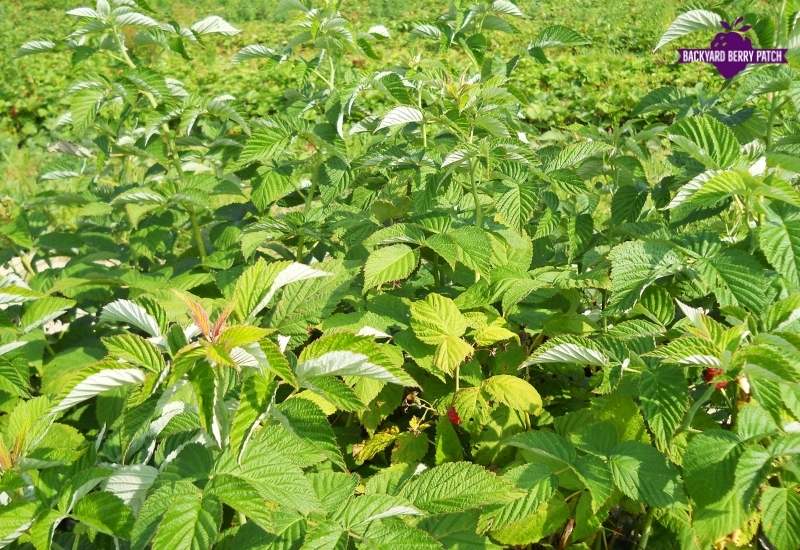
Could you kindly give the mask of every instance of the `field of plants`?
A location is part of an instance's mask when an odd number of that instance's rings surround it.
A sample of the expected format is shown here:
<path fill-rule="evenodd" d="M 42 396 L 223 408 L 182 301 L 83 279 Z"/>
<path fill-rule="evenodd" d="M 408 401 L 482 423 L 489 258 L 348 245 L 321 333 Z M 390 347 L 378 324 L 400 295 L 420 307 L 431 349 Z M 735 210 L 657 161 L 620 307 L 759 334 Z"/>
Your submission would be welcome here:
<path fill-rule="evenodd" d="M 0 549 L 331 549 L 751 549 L 800 549 L 800 188 L 800 1 L 490 0 L 93 0 L 8 0 L 0 4 L 0 538 Z M 727 81 L 710 64 L 677 65 L 676 47 L 700 48 L 738 32 L 758 48 L 787 48 L 788 64 L 753 65 Z"/>

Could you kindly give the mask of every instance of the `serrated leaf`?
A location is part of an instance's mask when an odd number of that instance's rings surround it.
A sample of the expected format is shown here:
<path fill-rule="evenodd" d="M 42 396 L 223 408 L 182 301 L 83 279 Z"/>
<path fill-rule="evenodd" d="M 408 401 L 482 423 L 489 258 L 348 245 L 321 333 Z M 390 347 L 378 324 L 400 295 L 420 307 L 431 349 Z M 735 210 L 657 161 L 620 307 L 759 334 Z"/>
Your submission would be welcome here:
<path fill-rule="evenodd" d="M 407 124 L 413 122 L 423 122 L 423 113 L 416 108 L 405 106 L 400 106 L 392 109 L 382 118 L 377 130 Z"/>
<path fill-rule="evenodd" d="M 797 491 L 797 487 L 766 487 L 762 496 L 760 506 L 764 531 L 768 538 L 775 546 L 776 550 L 792 550 L 800 547 L 800 495 Z"/>
<path fill-rule="evenodd" d="M 677 469 L 660 453 L 653 447 L 634 441 L 626 441 L 616 447 L 609 458 L 609 463 L 615 484 L 625 495 L 637 500 L 641 500 L 654 507 L 664 507 L 679 503 L 685 500 L 681 481 Z"/>
<path fill-rule="evenodd" d="M 740 156 L 740 146 L 733 131 L 717 119 L 708 115 L 702 115 L 684 119 L 670 128 L 670 139 L 696 160 L 709 169 L 723 170 L 731 167 Z"/>
<path fill-rule="evenodd" d="M 609 304 L 609 308 L 623 311 L 632 307 L 640 298 L 645 290 L 659 279 L 673 274 L 682 269 L 681 263 L 679 258 L 668 244 L 654 241 L 629 241 L 613 248 L 608 255 L 612 263 L 611 276 L 612 284 L 611 288 L 612 294 Z"/>
<path fill-rule="evenodd" d="M 452 373 L 473 351 L 471 346 L 460 337 L 465 333 L 467 326 L 466 320 L 452 300 L 437 294 L 429 294 L 425 300 L 414 302 L 411 306 L 411 325 L 417 338 L 425 343 L 437 346 L 434 355 L 434 365 L 446 373 Z"/>
<path fill-rule="evenodd" d="M 370 254 L 364 266 L 364 292 L 372 288 L 379 287 L 385 283 L 404 279 L 410 275 L 416 267 L 418 259 L 417 253 L 406 244 L 395 244 L 377 249 Z"/>
<path fill-rule="evenodd" d="M 718 30 L 722 28 L 720 24 L 722 19 L 718 14 L 707 10 L 691 10 L 681 14 L 674 20 L 655 46 L 654 51 L 675 40 L 694 32 L 702 30 Z"/>
<path fill-rule="evenodd" d="M 785 285 L 791 290 L 800 289 L 800 212 L 794 211 L 773 209 L 766 209 L 764 221 L 758 233 L 760 248 L 769 262 L 782 277 Z"/>
<path fill-rule="evenodd" d="M 153 337 L 161 336 L 161 332 L 157 320 L 151 315 L 141 306 L 129 300 L 119 299 L 105 306 L 102 311 L 100 317 L 100 322 L 111 323 L 119 322 L 130 325 L 143 331 Z"/>
<path fill-rule="evenodd" d="M 20 319 L 21 327 L 24 332 L 28 332 L 45 324 L 59 317 L 69 309 L 75 305 L 75 301 L 53 296 L 48 296 L 26 304 L 24 311 Z"/>
<path fill-rule="evenodd" d="M 135 365 L 141 366 L 154 373 L 160 373 L 166 366 L 164 359 L 159 350 L 149 341 L 137 335 L 131 334 L 122 334 L 104 338 L 103 343 L 111 355 L 122 359 Z"/>
<path fill-rule="evenodd" d="M 220 34 L 226 36 L 233 36 L 239 33 L 240 31 L 222 18 L 216 15 L 212 15 L 205 18 L 192 24 L 191 29 L 194 33 L 201 35 L 206 34 Z"/>
<path fill-rule="evenodd" d="M 16 57 L 22 57 L 27 55 L 31 55 L 39 53 L 52 51 L 57 46 L 54 42 L 44 39 L 40 39 L 36 40 L 33 40 L 26 42 L 20 46 L 16 53 Z"/>
<path fill-rule="evenodd" d="M 38 511 L 40 505 L 36 502 L 29 502 L 19 501 L 10 503 L 4 506 L 0 506 L 0 547 L 4 547 L 12 543 L 22 535 L 33 524 L 34 518 Z"/>
<path fill-rule="evenodd" d="M 85 496 L 78 501 L 71 513 L 72 518 L 100 532 L 113 536 L 127 539 L 133 524 L 133 517 L 132 512 L 119 497 L 107 492 L 94 492 Z"/>
<path fill-rule="evenodd" d="M 425 471 L 404 484 L 399 494 L 407 499 L 420 509 L 432 513 L 444 513 L 509 501 L 516 496 L 512 486 L 503 479 L 474 464 L 463 462 L 454 462 L 441 465 Z"/>
<path fill-rule="evenodd" d="M 148 491 L 159 475 L 159 471 L 154 467 L 143 464 L 136 464 L 117 467 L 103 483 L 103 490 L 117 497 L 135 512 L 139 510 L 145 499 Z"/>
<path fill-rule="evenodd" d="M 216 498 L 204 495 L 198 488 L 194 491 L 172 495 L 168 505 L 164 511 L 163 517 L 153 539 L 153 548 L 169 548 L 179 550 L 199 550 L 210 548 L 217 535 L 222 516 L 222 505 Z"/>
<path fill-rule="evenodd" d="M 544 363 L 576 363 L 603 366 L 609 364 L 609 357 L 592 342 L 585 338 L 565 336 L 555 338 L 547 342 L 535 351 L 533 355 L 527 360 L 525 364 Z"/>
<path fill-rule="evenodd" d="M 542 410 L 543 405 L 541 397 L 534 387 L 526 381 L 515 376 L 507 375 L 496 375 L 488 378 L 482 382 L 481 386 L 484 391 L 495 401 L 503 404 L 514 410 L 529 414 L 539 414 Z"/>
<path fill-rule="evenodd" d="M 135 368 L 128 369 L 104 369 L 94 373 L 82 379 L 70 389 L 52 410 L 53 414 L 62 412 L 77 404 L 92 398 L 106 391 L 124 386 L 144 383 L 145 374 L 142 370 Z"/>
<path fill-rule="evenodd" d="M 643 413 L 659 444 L 659 448 L 664 449 L 668 446 L 673 434 L 681 423 L 688 409 L 688 387 L 682 372 L 677 369 L 657 368 L 644 370 L 641 374 L 639 385 L 639 393 Z"/>

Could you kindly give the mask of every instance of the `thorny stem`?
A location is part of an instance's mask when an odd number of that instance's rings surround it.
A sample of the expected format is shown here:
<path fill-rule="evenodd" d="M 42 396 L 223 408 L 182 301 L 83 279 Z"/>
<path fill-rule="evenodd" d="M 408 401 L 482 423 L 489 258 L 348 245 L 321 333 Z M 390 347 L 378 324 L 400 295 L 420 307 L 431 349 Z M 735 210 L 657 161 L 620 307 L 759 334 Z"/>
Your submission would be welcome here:
<path fill-rule="evenodd" d="M 483 221 L 483 214 L 482 207 L 479 200 L 476 181 L 475 178 L 475 165 L 471 160 L 470 167 L 470 182 L 473 199 L 475 203 L 475 226 L 481 229 Z"/>
<path fill-rule="evenodd" d="M 652 525 L 654 517 L 655 512 L 655 508 L 650 507 L 647 512 L 645 518 L 641 537 L 637 546 L 637 550 L 645 550 L 647 546 L 650 536 L 652 529 Z"/>
<path fill-rule="evenodd" d="M 790 100 L 789 98 L 785 98 L 781 103 L 776 105 L 777 101 L 777 96 L 773 96 L 773 98 L 770 110 L 768 126 L 767 127 L 767 133 L 765 139 L 766 147 L 767 151 L 768 151 L 772 141 L 772 137 L 773 127 L 774 120 L 777 115 Z"/>
<path fill-rule="evenodd" d="M 115 30 L 114 35 L 118 44 L 120 52 L 122 59 L 132 70 L 137 68 L 135 64 L 130 57 L 128 53 L 123 39 L 119 32 Z"/>
<path fill-rule="evenodd" d="M 182 183 L 186 186 L 186 180 L 176 148 L 173 136 L 166 122 L 162 126 L 163 138 L 167 147 L 169 156 L 176 171 Z M 194 206 L 188 204 L 187 209 L 189 214 L 193 237 L 201 262 L 204 262 L 207 255 L 207 252 Z"/>
<path fill-rule="evenodd" d="M 771 145 L 774 120 L 778 110 L 778 96 L 773 93 L 772 96 L 769 114 L 765 139 L 765 144 L 766 150 L 768 153 Z"/>
<path fill-rule="evenodd" d="M 684 418 L 682 424 L 674 434 L 673 438 L 682 432 L 688 429 L 694 417 L 699 410 L 712 396 L 716 388 L 714 384 L 708 384 L 706 391 L 694 402 Z"/>

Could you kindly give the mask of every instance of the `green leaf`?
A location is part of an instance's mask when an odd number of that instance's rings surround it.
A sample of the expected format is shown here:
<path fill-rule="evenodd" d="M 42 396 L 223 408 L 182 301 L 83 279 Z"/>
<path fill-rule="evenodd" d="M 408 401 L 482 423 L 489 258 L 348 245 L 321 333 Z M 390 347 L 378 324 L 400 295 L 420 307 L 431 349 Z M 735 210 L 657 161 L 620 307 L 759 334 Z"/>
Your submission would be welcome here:
<path fill-rule="evenodd" d="M 550 340 L 538 348 L 525 364 L 548 363 L 573 363 L 603 366 L 609 364 L 609 359 L 604 352 L 599 349 L 597 345 L 588 339 L 574 336 L 559 336 Z"/>
<path fill-rule="evenodd" d="M 416 385 L 415 381 L 396 364 L 389 351 L 384 349 L 389 344 L 377 344 L 373 339 L 346 333 L 338 333 L 324 336 L 307 346 L 300 355 L 295 372 L 298 378 L 302 382 L 321 377 L 342 376 L 362 377 L 379 381 L 409 386 Z"/>
<path fill-rule="evenodd" d="M 516 467 L 505 473 L 503 477 L 519 489 L 525 491 L 523 496 L 501 506 L 491 508 L 482 514 L 479 521 L 479 531 L 495 531 L 499 529 L 507 529 L 522 521 L 530 521 L 533 514 L 555 494 L 558 485 L 556 477 L 551 475 L 548 469 L 538 464 L 529 464 Z"/>
<path fill-rule="evenodd" d="M 695 265 L 695 269 L 703 280 L 713 291 L 721 305 L 738 305 L 756 312 L 765 311 L 772 294 L 764 289 L 769 280 L 761 266 L 755 258 L 743 251 L 736 249 L 725 249 L 707 257 L 699 258 Z"/>
<path fill-rule="evenodd" d="M 76 301 L 52 296 L 48 296 L 26 304 L 20 322 L 23 332 L 28 332 L 45 324 L 59 317 L 69 309 L 75 305 Z"/>
<path fill-rule="evenodd" d="M 681 187 L 668 205 L 667 209 L 675 209 L 681 206 L 690 205 L 695 208 L 710 207 L 729 197 L 737 195 L 743 195 L 749 191 L 749 183 L 751 179 L 746 173 L 735 170 L 709 170 L 698 175 Z"/>
<path fill-rule="evenodd" d="M 227 410 L 224 403 L 223 388 L 218 371 L 206 361 L 197 361 L 190 373 L 190 380 L 197 403 L 198 412 L 202 427 L 221 449 L 228 434 Z"/>
<path fill-rule="evenodd" d="M 742 522 L 746 516 L 741 500 L 734 489 L 734 479 L 737 461 L 743 450 L 741 442 L 736 435 L 726 431 L 714 429 L 696 435 L 690 439 L 683 463 L 687 492 L 695 503 L 696 509 L 694 521 L 698 529 L 710 539 L 715 540 L 735 530 Z"/>
<path fill-rule="evenodd" d="M 645 315 L 652 320 L 666 327 L 673 320 L 675 312 L 675 307 L 672 297 L 667 290 L 661 287 L 649 287 L 642 295 L 638 304 Z"/>
<path fill-rule="evenodd" d="M 439 550 L 442 546 L 430 534 L 409 525 L 398 519 L 390 519 L 382 521 L 373 522 L 364 534 L 363 540 L 364 544 L 363 548 L 368 548 L 378 550 L 393 550 L 400 548 L 411 550 Z"/>
<path fill-rule="evenodd" d="M 331 276 L 330 273 L 312 268 L 303 264 L 290 262 L 278 262 L 268 263 L 260 258 L 255 264 L 247 268 L 237 280 L 233 295 L 234 310 L 241 321 L 252 321 L 265 308 L 280 289 L 291 284 L 312 279 Z"/>
<path fill-rule="evenodd" d="M 206 496 L 197 488 L 192 491 L 173 495 L 164 512 L 163 517 L 153 540 L 153 548 L 168 548 L 178 550 L 202 550 L 211 547 L 212 543 L 216 538 L 222 517 L 222 504 L 214 497 Z"/>
<path fill-rule="evenodd" d="M 133 523 L 133 517 L 131 509 L 127 507 L 119 497 L 107 492 L 95 492 L 87 495 L 77 502 L 71 514 L 74 519 L 100 532 L 124 539 L 128 539 Z"/>
<path fill-rule="evenodd" d="M 146 497 L 148 491 L 155 481 L 159 474 L 159 470 L 143 463 L 116 467 L 103 484 L 103 489 L 121 500 L 135 512 L 139 510 Z"/>
<path fill-rule="evenodd" d="M 444 513 L 509 501 L 517 496 L 513 488 L 509 483 L 478 465 L 464 462 L 451 462 L 427 470 L 407 481 L 400 490 L 400 496 L 405 497 L 419 509 L 432 513 Z"/>
<path fill-rule="evenodd" d="M 775 546 L 776 550 L 793 550 L 800 547 L 800 494 L 796 487 L 766 487 L 762 496 L 760 506 L 762 513 L 762 523 L 766 536 Z"/>
<path fill-rule="evenodd" d="M 735 489 L 739 495 L 740 500 L 746 509 L 750 509 L 761 484 L 766 481 L 767 476 L 771 468 L 771 464 L 773 457 L 769 452 L 758 446 L 752 446 L 745 449 L 740 457 L 736 466 L 735 479 Z"/>
<path fill-rule="evenodd" d="M 688 385 L 681 370 L 668 368 L 643 369 L 640 377 L 639 392 L 642 410 L 646 419 L 658 442 L 659 448 L 667 448 L 675 431 L 681 423 L 688 409 Z"/>
<path fill-rule="evenodd" d="M 626 441 L 619 444 L 608 459 L 615 485 L 627 496 L 633 499 L 643 501 L 649 505 L 656 507 L 665 507 L 685 501 L 681 480 L 677 470 L 664 456 L 651 446 L 635 441 Z"/>
<path fill-rule="evenodd" d="M 59 414 L 77 404 L 92 398 L 106 391 L 124 386 L 144 383 L 145 374 L 142 370 L 135 368 L 114 368 L 112 369 L 103 369 L 93 373 L 81 379 L 67 390 L 62 392 L 64 395 L 51 411 Z"/>
<path fill-rule="evenodd" d="M 720 23 L 722 19 L 718 14 L 707 10 L 701 10 L 691 10 L 681 14 L 671 23 L 669 28 L 662 36 L 654 49 L 654 51 L 675 40 L 694 32 L 702 30 L 717 30 L 721 29 Z"/>
<path fill-rule="evenodd" d="M 241 32 L 219 16 L 212 15 L 194 23 L 191 27 L 192 32 L 199 35 L 208 34 L 220 34 L 226 36 L 233 36 Z"/>
<path fill-rule="evenodd" d="M 654 241 L 629 241 L 613 248 L 608 255 L 612 263 L 611 276 L 611 290 L 612 294 L 608 307 L 613 310 L 628 310 L 639 300 L 645 290 L 659 279 L 676 273 L 682 269 L 681 261 L 669 245 L 665 243 Z"/>
<path fill-rule="evenodd" d="M 204 497 L 212 497 L 247 517 L 249 521 L 252 521 L 264 529 L 272 530 L 274 526 L 272 512 L 268 503 L 253 485 L 243 479 L 227 474 L 220 474 L 214 476 L 204 488 Z"/>
<path fill-rule="evenodd" d="M 523 449 L 531 453 L 546 464 L 550 465 L 552 470 L 558 470 L 566 467 L 571 468 L 577 459 L 577 454 L 573 445 L 562 436 L 556 433 L 547 431 L 531 431 L 515 435 L 509 442 L 510 445 Z"/>
<path fill-rule="evenodd" d="M 740 146 L 733 131 L 720 121 L 708 115 L 702 115 L 684 119 L 670 128 L 670 139 L 691 156 L 707 168 L 714 169 L 725 169 L 731 167 L 740 156 Z"/>
<path fill-rule="evenodd" d="M 588 38 L 569 28 L 561 25 L 551 25 L 542 29 L 534 40 L 529 44 L 528 49 L 529 54 L 541 62 L 546 63 L 547 59 L 544 53 L 544 49 L 556 47 L 568 47 L 589 44 L 590 42 Z"/>
<path fill-rule="evenodd" d="M 495 375 L 484 380 L 481 386 L 491 399 L 503 404 L 514 410 L 529 414 L 539 414 L 542 410 L 543 405 L 541 397 L 534 387 L 530 383 L 515 376 L 507 375 Z"/>
<path fill-rule="evenodd" d="M 340 467 L 344 468 L 344 461 L 334 433 L 325 415 L 317 405 L 306 399 L 294 398 L 286 401 L 279 406 L 280 415 L 279 420 L 289 433 L 306 443 L 309 443 L 317 449 L 327 458 Z"/>
<path fill-rule="evenodd" d="M 226 474 L 242 479 L 255 488 L 262 498 L 303 513 L 308 513 L 318 508 L 319 504 L 310 482 L 299 467 L 267 439 L 258 438 L 248 443 L 238 460 L 232 453 L 225 454 L 215 467 L 215 474 Z"/>
<path fill-rule="evenodd" d="M 395 244 L 377 249 L 370 254 L 364 266 L 364 293 L 371 288 L 379 287 L 385 283 L 404 279 L 410 275 L 417 265 L 418 257 L 417 253 L 406 244 Z"/>
<path fill-rule="evenodd" d="M 100 322 L 113 323 L 117 322 L 126 324 L 137 328 L 153 337 L 161 336 L 161 331 L 157 320 L 151 315 L 141 306 L 129 300 L 117 300 L 103 307 L 100 317 Z"/>
<path fill-rule="evenodd" d="M 800 290 L 800 210 L 776 209 L 766 209 L 764 221 L 758 233 L 760 247 L 769 262 L 783 278 L 784 283 L 789 290 Z"/>
<path fill-rule="evenodd" d="M 382 118 L 377 130 L 410 123 L 413 122 L 422 122 L 424 117 L 422 112 L 415 108 L 406 106 L 400 106 L 392 109 Z"/>
<path fill-rule="evenodd" d="M 272 121 L 271 125 L 261 127 L 253 131 L 252 134 L 246 142 L 240 153 L 238 161 L 239 165 L 244 165 L 254 162 L 268 163 L 269 161 L 283 153 L 292 139 L 292 129 L 287 127 L 280 121 Z"/>
<path fill-rule="evenodd" d="M 39 507 L 39 503 L 35 502 L 30 502 L 18 501 L 0 507 L 0 547 L 4 547 L 12 543 L 29 529 L 33 523 Z"/>
<path fill-rule="evenodd" d="M 512 182 L 509 183 L 510 189 L 498 198 L 496 206 L 500 221 L 504 223 L 522 235 L 527 235 L 525 229 L 537 206 L 537 194 L 535 188 L 528 183 Z"/>
<path fill-rule="evenodd" d="M 661 358 L 664 362 L 686 365 L 695 365 L 713 367 L 721 367 L 721 362 L 718 356 L 722 353 L 713 343 L 705 339 L 689 336 L 677 338 L 666 345 L 660 346 L 647 355 Z"/>
<path fill-rule="evenodd" d="M 445 416 L 440 416 L 437 420 L 436 426 L 435 447 L 435 461 L 437 465 L 447 462 L 454 462 L 463 461 L 463 448 L 456 432 L 450 420 Z"/>
<path fill-rule="evenodd" d="M 122 334 L 104 338 L 103 343 L 111 355 L 124 360 L 135 365 L 141 366 L 154 373 L 160 373 L 167 367 L 163 357 L 157 348 L 147 340 L 137 335 L 131 334 Z"/>
<path fill-rule="evenodd" d="M 467 329 L 467 321 L 453 301 L 449 298 L 433 293 L 427 296 L 425 300 L 414 302 L 411 306 L 411 326 L 418 339 L 425 343 L 436 346 L 434 358 L 434 365 L 446 373 L 451 373 L 473 352 L 472 347 L 461 338 Z"/>

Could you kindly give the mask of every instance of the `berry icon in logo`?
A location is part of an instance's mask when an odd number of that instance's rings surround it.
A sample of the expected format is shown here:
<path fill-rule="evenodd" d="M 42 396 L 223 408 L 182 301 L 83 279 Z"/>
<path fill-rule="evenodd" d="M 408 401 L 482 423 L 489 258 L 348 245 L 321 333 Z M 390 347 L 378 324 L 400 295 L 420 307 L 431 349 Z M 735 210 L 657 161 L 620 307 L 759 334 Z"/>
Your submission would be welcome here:
<path fill-rule="evenodd" d="M 739 17 L 731 24 L 726 21 L 721 21 L 721 26 L 726 30 L 717 34 L 712 41 L 710 48 L 713 50 L 725 51 L 725 56 L 724 60 L 712 62 L 722 76 L 728 80 L 746 68 L 750 60 L 747 56 L 747 52 L 753 51 L 752 41 L 742 34 L 750 29 L 751 25 L 742 25 L 737 29 L 736 27 L 743 22 L 743 17 Z"/>

